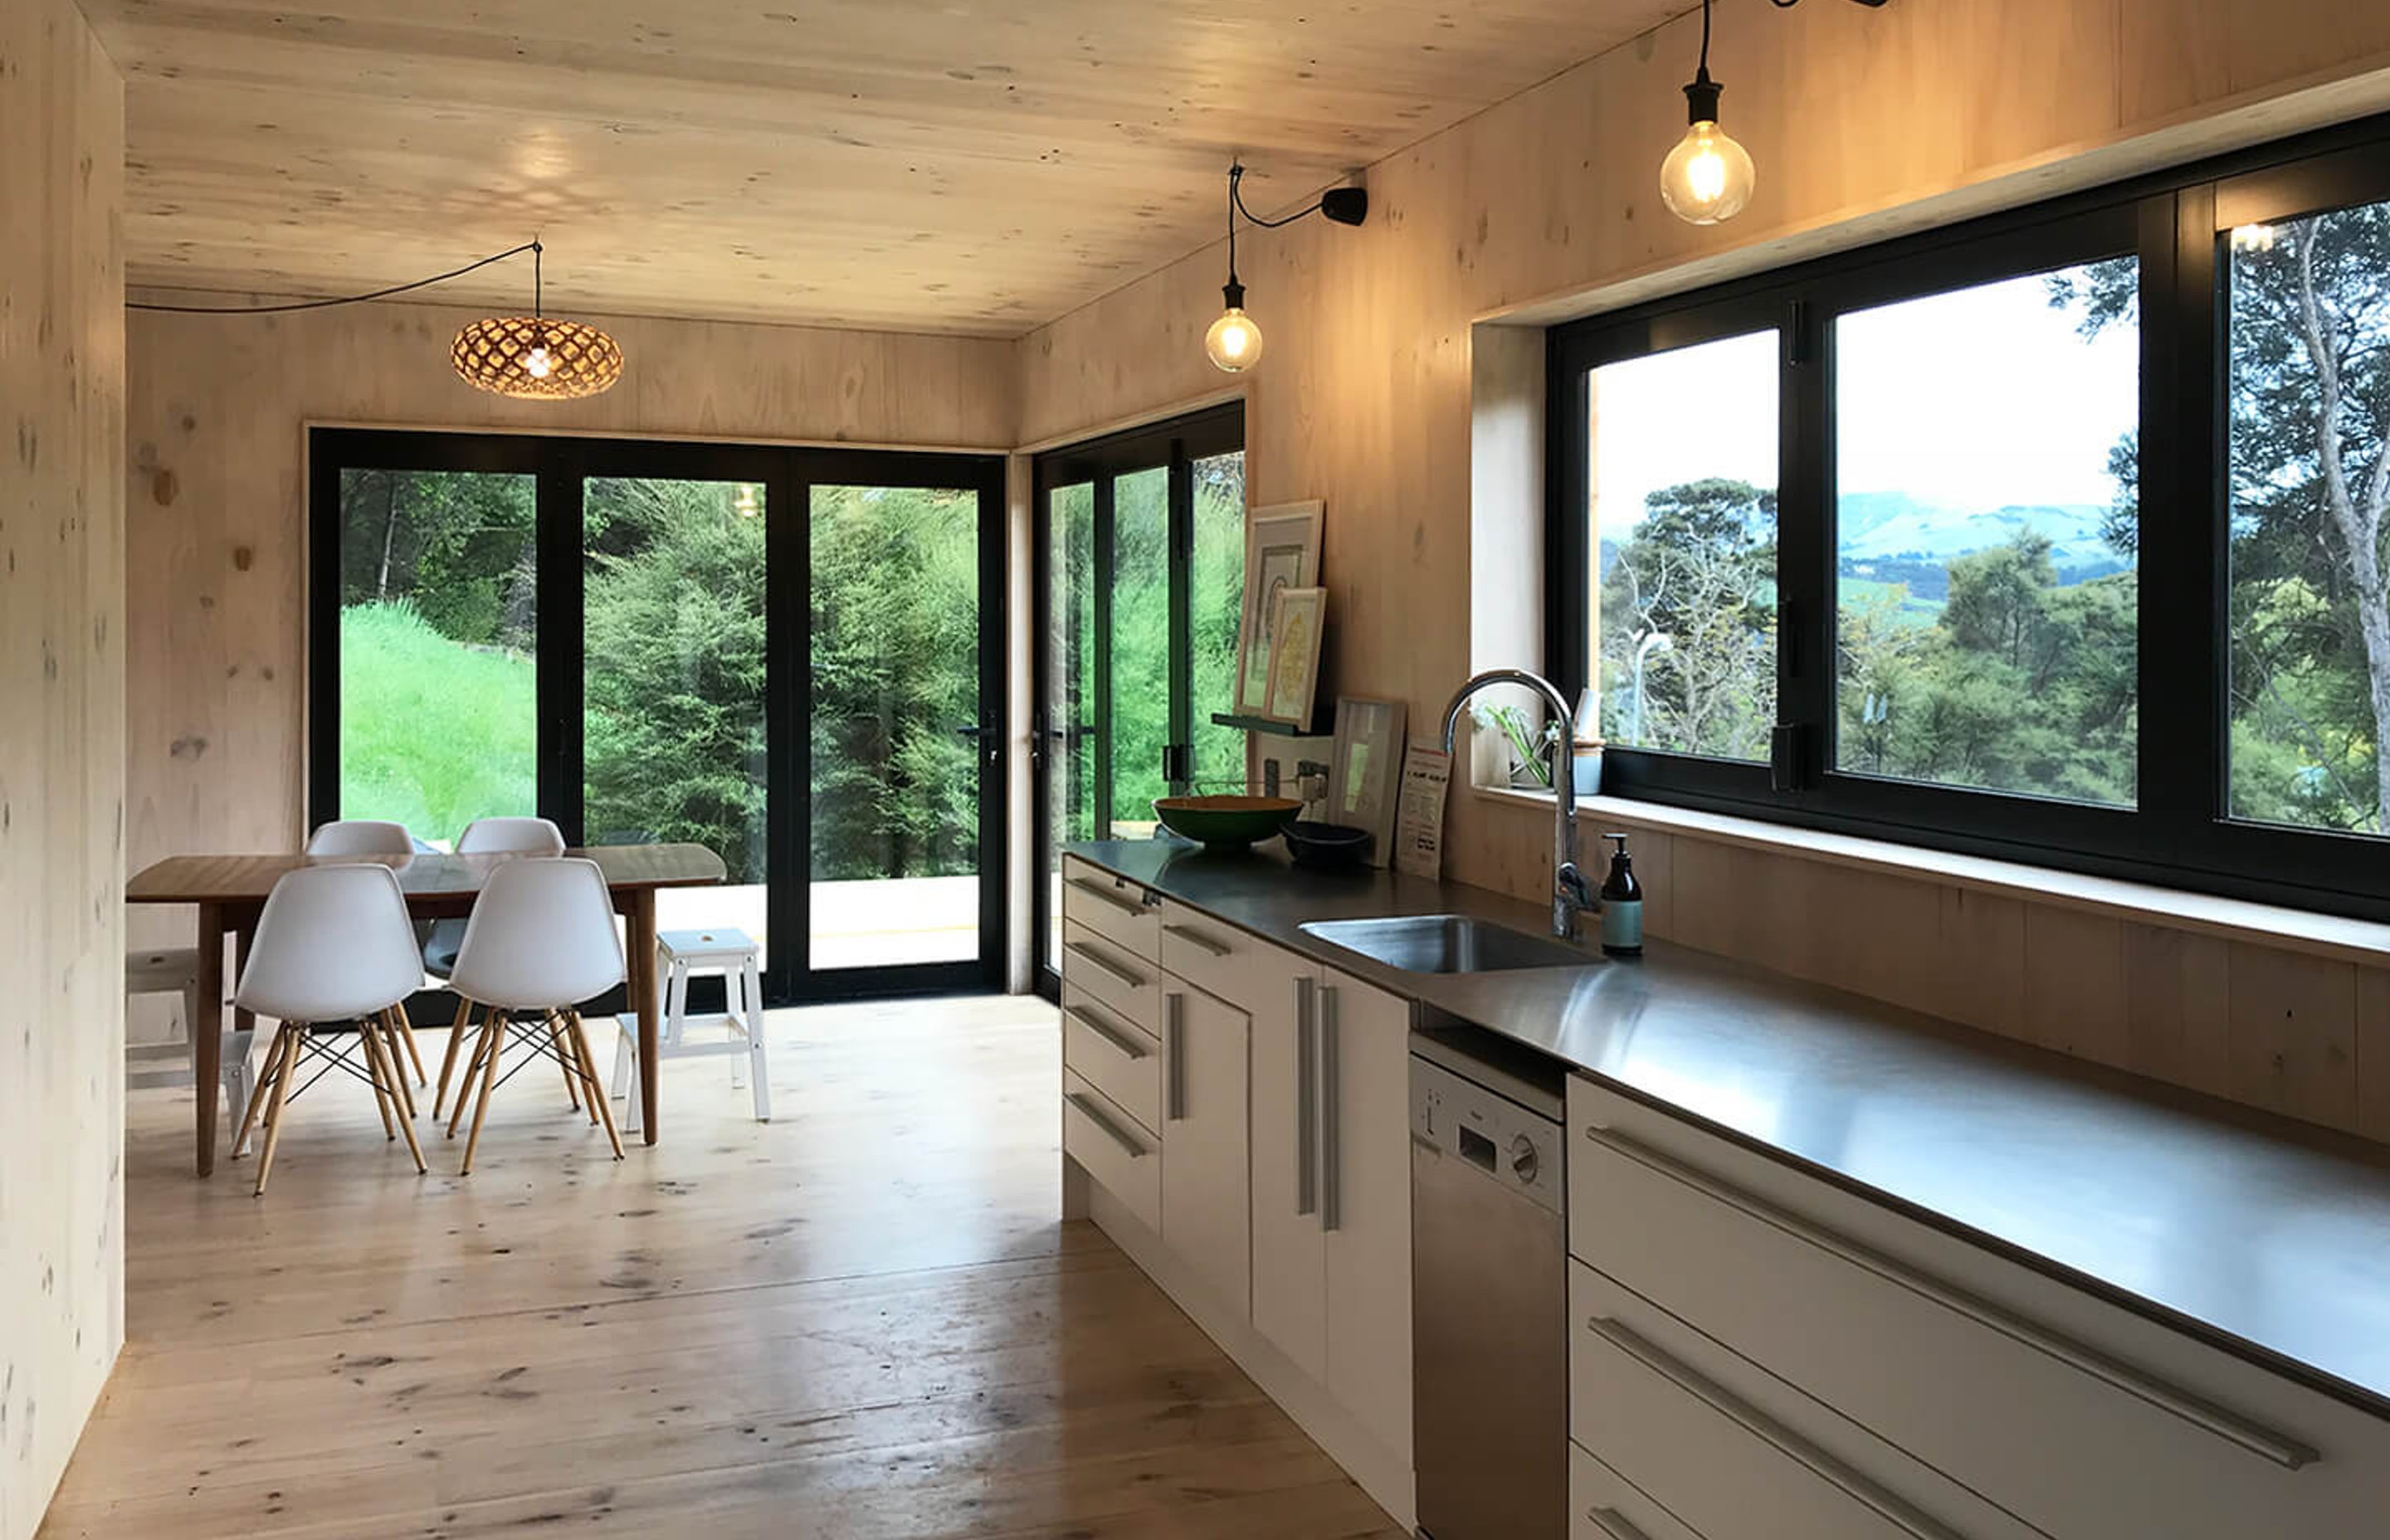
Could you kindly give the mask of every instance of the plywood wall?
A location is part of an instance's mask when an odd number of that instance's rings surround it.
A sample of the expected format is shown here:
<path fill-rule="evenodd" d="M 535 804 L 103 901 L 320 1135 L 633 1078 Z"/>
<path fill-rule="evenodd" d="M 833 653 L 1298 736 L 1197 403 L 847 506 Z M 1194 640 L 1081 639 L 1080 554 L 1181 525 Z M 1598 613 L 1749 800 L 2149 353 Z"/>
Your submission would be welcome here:
<path fill-rule="evenodd" d="M 1253 500 L 1325 499 L 1324 579 L 1333 591 L 1327 671 L 1348 692 L 1403 698 L 1424 722 L 1471 668 L 1531 661 L 1536 578 L 1515 559 L 1539 516 L 1537 468 L 1484 395 L 1533 351 L 1484 320 L 1539 321 L 1750 271 L 2390 106 L 2390 8 L 2310 0 L 1903 0 L 1884 8 L 1721 0 L 1713 60 L 1729 127 L 1753 149 L 1762 174 L 1754 202 L 1731 225 L 1700 230 L 1668 217 L 1656 197 L 1657 161 L 1678 133 L 1700 19 L 1685 17 L 1368 169 L 1371 215 L 1357 231 L 1314 220 L 1240 242 L 1249 306 L 1268 339 L 1246 411 Z M 1675 935 L 2275 1109 L 2390 1138 L 2390 1027 L 2358 1030 L 2386 985 L 2342 963 L 2320 976 L 2262 947 L 2240 948 L 2010 904 L 1987 906 L 1936 884 L 1857 883 L 1792 856 L 1654 838 L 1655 887 L 1675 890 Z M 1214 248 L 1099 300 L 1021 342 L 1023 434 L 1042 440 L 1215 389 L 1199 340 L 1220 303 L 1222 253 Z M 1457 794 L 1449 848 L 1453 875 L 1525 896 L 1548 891 L 1548 815 Z M 2261 1019 L 2278 975 L 2297 977 L 2295 1020 Z M 2024 989 L 2083 990 L 2066 1012 Z M 1985 966 L 2001 987 L 1977 993 L 1965 982 Z"/>
<path fill-rule="evenodd" d="M 470 389 L 447 366 L 449 340 L 480 312 L 394 302 L 271 317 L 130 314 L 128 648 L 131 690 L 128 867 L 182 851 L 290 849 L 302 836 L 304 752 L 305 591 L 304 423 L 315 420 L 400 427 L 494 428 L 1002 450 L 1015 443 L 1010 346 L 995 341 L 741 324 L 596 317 L 622 342 L 628 363 L 623 381 L 606 395 L 577 403 L 513 403 Z M 135 916 L 135 944 L 163 943 L 188 933 L 189 917 L 167 910 Z M 179 1035 L 168 999 L 135 1002 L 136 1041 Z M 170 302 L 242 302 L 238 296 L 139 295 Z"/>
<path fill-rule="evenodd" d="M 122 1342 L 122 876 L 123 699 L 122 82 L 71 0 L 11 0 L 0 9 L 0 1540 L 31 1537 Z"/>

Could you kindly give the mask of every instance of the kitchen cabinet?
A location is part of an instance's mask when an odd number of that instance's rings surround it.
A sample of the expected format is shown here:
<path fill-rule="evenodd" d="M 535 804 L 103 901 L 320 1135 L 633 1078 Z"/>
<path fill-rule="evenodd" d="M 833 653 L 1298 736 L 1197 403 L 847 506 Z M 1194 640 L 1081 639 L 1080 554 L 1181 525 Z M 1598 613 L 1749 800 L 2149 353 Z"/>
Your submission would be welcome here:
<path fill-rule="evenodd" d="M 1408 1002 L 1274 948 L 1254 966 L 1263 1003 L 1254 1015 L 1253 1110 L 1253 1318 L 1255 1327 L 1407 1464 L 1411 1444 L 1410 1221 L 1408 1141 Z"/>
<path fill-rule="evenodd" d="M 1411 1508 L 1411 1299 L 1408 1112 L 1410 1003 L 1075 860 L 1065 862 L 1063 975 L 1066 1153 L 1110 1199 L 1091 1210 L 1205 1328 L 1389 1509 L 1405 1518 Z"/>
<path fill-rule="evenodd" d="M 1572 1440 L 1708 1540 L 1881 1534 L 1948 1540 L 2239 1540 L 2250 1534 L 2356 1535 L 2378 1529 L 2386 1435 L 2381 1422 L 2161 1324 L 1703 1133 L 1578 1076 L 1569 1085 Z"/>
<path fill-rule="evenodd" d="M 1166 975 L 1163 999 L 1161 1238 L 1235 1320 L 1250 1316 L 1250 1242 L 1248 1183 L 1248 1017 L 1231 1006 Z"/>

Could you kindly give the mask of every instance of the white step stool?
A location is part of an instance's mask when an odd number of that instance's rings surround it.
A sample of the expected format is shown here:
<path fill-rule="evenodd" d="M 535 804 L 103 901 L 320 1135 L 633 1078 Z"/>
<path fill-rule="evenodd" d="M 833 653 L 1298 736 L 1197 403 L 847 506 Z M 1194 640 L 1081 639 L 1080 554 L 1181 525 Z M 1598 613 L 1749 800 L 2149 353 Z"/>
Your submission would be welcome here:
<path fill-rule="evenodd" d="M 733 1063 L 733 1087 L 739 1084 L 742 1068 L 752 1085 L 755 1119 L 770 1122 L 767 1064 L 757 943 L 736 928 L 663 931 L 658 934 L 656 960 L 665 996 L 658 1059 L 736 1055 L 747 1061 Z M 642 1129 L 636 1010 L 618 1016 L 619 1034 L 612 1079 L 613 1096 L 628 1097 L 623 1133 Z M 719 972 L 725 981 L 726 1012 L 690 1017 L 687 1010 L 687 985 L 692 974 Z M 685 1033 L 689 1026 L 726 1028 L 730 1036 L 720 1042 L 687 1042 Z"/>
<path fill-rule="evenodd" d="M 254 1079 L 251 1059 L 252 1032 L 227 1030 L 224 1024 L 224 1001 L 217 1001 L 213 1011 L 205 1010 L 199 995 L 199 954 L 195 948 L 131 951 L 126 957 L 127 997 L 153 994 L 177 994 L 183 997 L 186 1039 L 181 1044 L 139 1045 L 127 1049 L 127 1088 L 191 1084 L 196 1060 L 196 1033 L 214 1030 L 223 1033 L 221 1076 L 225 1111 L 234 1129 L 239 1128 Z"/>

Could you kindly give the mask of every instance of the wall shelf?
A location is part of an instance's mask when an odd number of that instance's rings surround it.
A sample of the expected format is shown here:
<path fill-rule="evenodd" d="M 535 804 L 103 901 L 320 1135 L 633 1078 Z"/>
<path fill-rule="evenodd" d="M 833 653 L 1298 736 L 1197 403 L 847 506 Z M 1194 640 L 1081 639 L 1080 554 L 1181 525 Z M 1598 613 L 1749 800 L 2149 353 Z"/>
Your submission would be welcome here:
<path fill-rule="evenodd" d="M 1324 712 L 1316 706 L 1311 725 L 1291 725 L 1262 717 L 1227 712 L 1214 712 L 1210 718 L 1214 725 L 1234 729 L 1292 738 L 1332 737 L 1334 732 L 1332 708 Z"/>

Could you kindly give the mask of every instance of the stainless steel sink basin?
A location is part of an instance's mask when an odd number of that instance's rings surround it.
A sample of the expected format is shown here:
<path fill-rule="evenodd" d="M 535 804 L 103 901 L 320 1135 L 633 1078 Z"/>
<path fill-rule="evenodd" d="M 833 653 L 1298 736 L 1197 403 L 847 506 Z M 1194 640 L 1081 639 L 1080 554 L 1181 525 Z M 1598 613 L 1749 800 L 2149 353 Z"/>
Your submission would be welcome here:
<path fill-rule="evenodd" d="M 1587 965 L 1599 959 L 1556 940 L 1530 935 L 1471 917 L 1452 914 L 1303 923 L 1300 929 L 1312 936 L 1400 970 L 1433 974 L 1461 974 Z"/>

